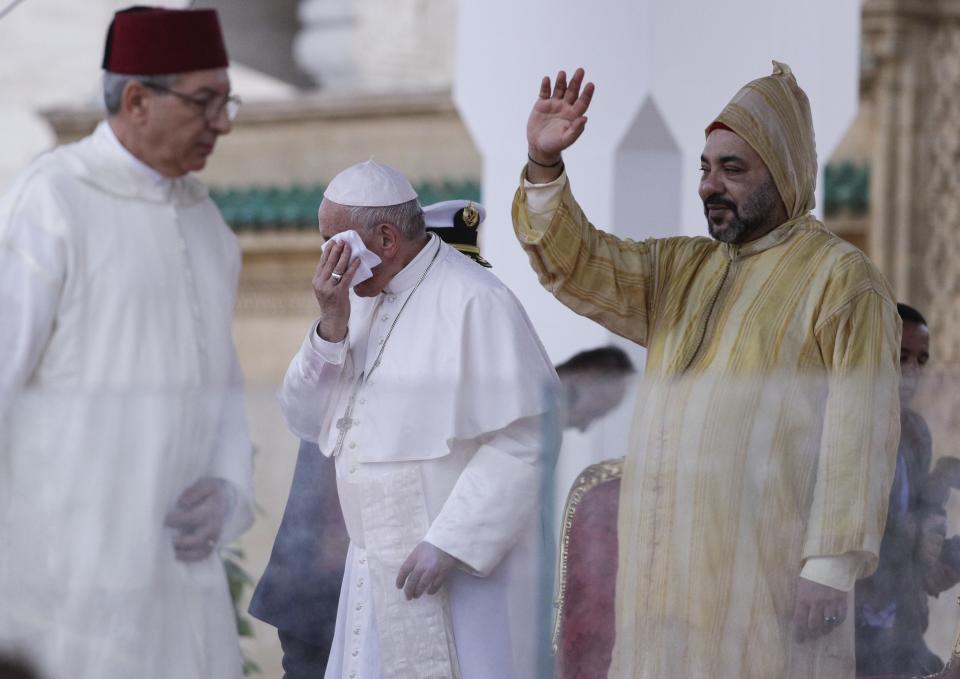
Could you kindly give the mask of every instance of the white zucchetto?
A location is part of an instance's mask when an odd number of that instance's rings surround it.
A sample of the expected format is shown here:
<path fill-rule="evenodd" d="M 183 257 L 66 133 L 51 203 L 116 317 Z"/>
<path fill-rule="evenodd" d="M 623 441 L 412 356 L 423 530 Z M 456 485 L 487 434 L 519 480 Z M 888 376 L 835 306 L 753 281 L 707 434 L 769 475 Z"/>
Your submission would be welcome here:
<path fill-rule="evenodd" d="M 397 170 L 371 159 L 347 168 L 336 175 L 331 181 L 324 192 L 325 198 L 339 205 L 361 207 L 383 207 L 401 204 L 418 198 L 418 195 L 408 180 Z"/>

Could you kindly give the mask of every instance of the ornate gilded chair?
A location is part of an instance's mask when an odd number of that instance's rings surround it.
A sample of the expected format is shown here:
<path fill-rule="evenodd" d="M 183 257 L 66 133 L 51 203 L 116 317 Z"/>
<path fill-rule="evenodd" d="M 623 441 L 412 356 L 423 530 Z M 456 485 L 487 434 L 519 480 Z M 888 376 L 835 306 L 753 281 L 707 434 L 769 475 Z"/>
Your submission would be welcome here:
<path fill-rule="evenodd" d="M 556 679 L 605 679 L 610 665 L 614 638 L 614 598 L 617 564 L 617 517 L 622 467 L 622 458 L 590 465 L 580 474 L 572 486 L 566 501 L 560 540 L 558 594 L 555 602 L 556 614 L 553 636 L 553 649 L 556 657 L 555 672 Z"/>
<path fill-rule="evenodd" d="M 959 632 L 951 656 L 942 672 L 933 676 L 937 679 L 960 679 L 960 633 Z"/>

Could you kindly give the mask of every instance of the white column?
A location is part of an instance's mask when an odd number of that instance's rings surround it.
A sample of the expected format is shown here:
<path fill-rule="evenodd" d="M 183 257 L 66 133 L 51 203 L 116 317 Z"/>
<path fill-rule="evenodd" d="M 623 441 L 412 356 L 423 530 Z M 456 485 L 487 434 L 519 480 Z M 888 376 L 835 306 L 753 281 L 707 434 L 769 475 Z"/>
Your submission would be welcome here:
<path fill-rule="evenodd" d="M 449 89 L 452 85 L 456 0 L 303 0 L 298 11 L 303 28 L 295 40 L 294 52 L 297 63 L 327 91 L 416 91 Z"/>
<path fill-rule="evenodd" d="M 294 57 L 297 65 L 312 77 L 321 87 L 332 90 L 355 89 L 358 75 L 354 50 L 357 27 L 357 18 L 353 0 L 301 0 L 298 12 L 302 28 L 294 40 Z"/>
<path fill-rule="evenodd" d="M 450 0 L 355 0 L 359 17 L 356 54 L 363 87 L 368 90 L 385 91 L 400 91 L 449 90 L 453 80 L 456 1 Z"/>

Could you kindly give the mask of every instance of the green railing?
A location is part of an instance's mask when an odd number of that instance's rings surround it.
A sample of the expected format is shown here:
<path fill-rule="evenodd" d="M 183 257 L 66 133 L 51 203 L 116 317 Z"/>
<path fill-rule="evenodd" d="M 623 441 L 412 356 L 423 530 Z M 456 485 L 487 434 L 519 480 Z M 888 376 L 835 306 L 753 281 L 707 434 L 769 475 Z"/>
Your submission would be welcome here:
<path fill-rule="evenodd" d="M 317 228 L 317 212 L 325 186 L 318 184 L 313 186 L 263 187 L 217 187 L 210 190 L 211 197 L 220 210 L 226 222 L 237 232 L 276 231 L 297 231 Z M 477 181 L 422 183 L 415 185 L 422 205 L 452 199 L 480 200 L 480 185 Z"/>
<path fill-rule="evenodd" d="M 870 178 L 870 168 L 866 164 L 861 165 L 846 161 L 828 164 L 824 171 L 824 212 L 827 217 L 843 215 L 858 216 L 864 215 L 869 211 L 870 194 L 869 190 Z"/>

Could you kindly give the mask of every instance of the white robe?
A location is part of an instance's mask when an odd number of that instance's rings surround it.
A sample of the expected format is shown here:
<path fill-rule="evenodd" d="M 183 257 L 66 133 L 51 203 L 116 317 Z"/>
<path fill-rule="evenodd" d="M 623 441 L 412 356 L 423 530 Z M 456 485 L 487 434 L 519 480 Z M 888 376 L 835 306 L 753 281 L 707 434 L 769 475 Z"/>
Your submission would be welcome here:
<path fill-rule="evenodd" d="M 318 338 L 315 324 L 289 368 L 279 398 L 290 429 L 301 438 L 316 441 L 327 456 L 334 452 L 339 432 L 334 423 L 343 416 L 359 374 L 370 370 L 392 324 L 397 321 L 384 349 L 382 361 L 358 395 L 350 429 L 336 463 L 340 499 L 351 542 L 327 679 L 407 678 L 522 679 L 532 676 L 536 654 L 537 624 L 535 606 L 539 529 L 537 501 L 543 453 L 540 416 L 548 409 L 547 395 L 558 387 L 555 373 L 520 303 L 496 277 L 434 236 L 415 259 L 391 280 L 383 293 L 371 299 L 352 296 L 348 338 L 335 345 Z M 451 573 L 446 588 L 437 595 L 408 603 L 392 583 L 403 560 L 422 539 L 457 557 L 466 567 Z M 454 644 L 452 668 L 441 657 L 448 642 Z M 435 254 L 435 262 L 412 297 L 411 292 Z"/>
<path fill-rule="evenodd" d="M 235 538 L 253 522 L 251 449 L 244 420 L 239 367 L 230 331 L 240 260 L 239 245 L 196 178 L 163 179 L 127 153 L 104 122 L 90 137 L 42 156 L 29 167 L 0 200 L 0 468 L 0 648 L 17 647 L 25 651 L 50 679 L 237 679 L 242 673 L 235 621 L 223 568 L 217 553 L 197 563 L 177 562 L 164 518 L 188 486 L 205 475 L 228 480 L 236 492 L 234 508 L 220 537 L 223 544 Z"/>

